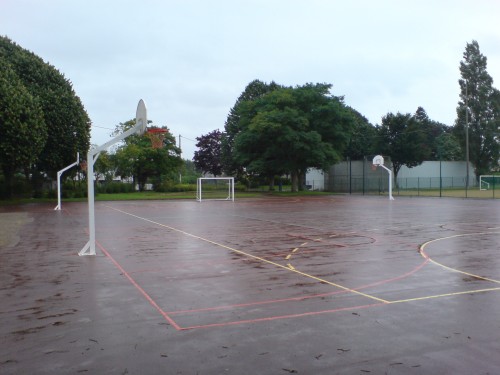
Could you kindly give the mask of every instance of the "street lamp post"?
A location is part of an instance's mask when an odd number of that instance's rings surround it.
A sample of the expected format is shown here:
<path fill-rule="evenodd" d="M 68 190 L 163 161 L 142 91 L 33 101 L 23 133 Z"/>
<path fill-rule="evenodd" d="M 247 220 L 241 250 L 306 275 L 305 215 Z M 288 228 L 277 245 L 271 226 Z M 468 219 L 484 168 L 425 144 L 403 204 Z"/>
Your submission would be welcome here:
<path fill-rule="evenodd" d="M 466 192 L 466 198 L 469 185 L 469 142 L 468 121 L 468 83 L 466 79 L 465 84 L 465 102 L 466 106 L 465 111 L 466 109 L 465 118 L 465 129 L 466 151 L 466 180 L 465 184 Z"/>
<path fill-rule="evenodd" d="M 181 140 L 181 136 L 179 133 L 179 146 L 181 161 L 182 159 L 182 155 Z M 181 170 L 179 172 L 179 183 L 182 184 L 182 167 L 181 165 Z"/>

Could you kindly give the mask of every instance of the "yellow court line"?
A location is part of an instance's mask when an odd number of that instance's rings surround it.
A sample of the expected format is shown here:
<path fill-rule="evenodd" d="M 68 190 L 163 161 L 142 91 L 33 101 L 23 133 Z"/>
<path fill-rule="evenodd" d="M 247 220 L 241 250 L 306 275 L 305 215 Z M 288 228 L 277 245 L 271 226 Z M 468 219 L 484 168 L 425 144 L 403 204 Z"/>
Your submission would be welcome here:
<path fill-rule="evenodd" d="M 425 247 L 430 244 L 438 241 L 455 238 L 460 237 L 477 235 L 492 234 L 499 234 L 500 232 L 483 232 L 479 233 L 473 233 L 459 234 L 451 236 L 444 237 L 428 241 L 421 245 L 419 249 L 420 253 L 423 257 L 436 265 L 453 272 L 457 272 L 466 275 L 479 279 L 496 283 L 500 284 L 500 280 L 497 280 L 477 275 L 456 269 L 445 265 L 438 262 L 434 260 L 425 253 Z"/>
<path fill-rule="evenodd" d="M 406 299 L 391 301 L 389 301 L 389 304 L 417 301 L 436 298 L 459 295 L 467 294 L 471 294 L 484 292 L 495 291 L 500 290 L 500 287 L 495 287 L 497 288 L 492 288 L 476 290 L 468 291 L 456 292 L 443 294 L 435 295 Z"/>
<path fill-rule="evenodd" d="M 176 228 L 163 224 L 154 221 L 128 212 L 109 206 L 105 206 L 111 209 L 147 222 L 160 226 L 185 235 L 226 249 L 231 251 L 275 266 L 282 269 L 293 272 L 298 274 L 332 286 L 358 295 L 384 303 L 389 303 L 389 301 L 370 295 L 355 290 L 329 281 L 303 272 L 293 268 L 288 267 L 272 261 L 233 248 L 202 237 L 192 234 Z"/>

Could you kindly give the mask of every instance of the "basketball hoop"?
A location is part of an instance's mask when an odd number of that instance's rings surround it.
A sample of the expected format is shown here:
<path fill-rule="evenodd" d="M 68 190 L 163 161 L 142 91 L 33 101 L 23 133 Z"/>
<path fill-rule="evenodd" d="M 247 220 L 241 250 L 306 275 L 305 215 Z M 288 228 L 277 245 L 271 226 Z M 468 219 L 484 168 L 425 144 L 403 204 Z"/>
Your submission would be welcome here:
<path fill-rule="evenodd" d="M 379 155 L 376 155 L 373 159 L 372 163 L 375 167 L 381 165 L 383 166 L 384 164 L 384 160 L 383 156 Z"/>
<path fill-rule="evenodd" d="M 161 148 L 164 146 L 163 142 L 168 131 L 169 130 L 158 128 L 148 128 L 145 133 L 145 137 L 146 136 L 151 140 L 152 148 L 155 149 Z"/>
<path fill-rule="evenodd" d="M 84 160 L 80 162 L 80 167 L 82 171 L 86 171 L 87 169 L 87 162 Z"/>
<path fill-rule="evenodd" d="M 372 170 L 376 170 L 378 166 L 379 166 L 387 171 L 389 176 L 388 182 L 389 188 L 389 200 L 394 200 L 394 199 L 392 195 L 392 173 L 391 169 L 390 169 L 384 165 L 384 157 L 381 155 L 377 155 L 373 158 L 372 165 Z"/>

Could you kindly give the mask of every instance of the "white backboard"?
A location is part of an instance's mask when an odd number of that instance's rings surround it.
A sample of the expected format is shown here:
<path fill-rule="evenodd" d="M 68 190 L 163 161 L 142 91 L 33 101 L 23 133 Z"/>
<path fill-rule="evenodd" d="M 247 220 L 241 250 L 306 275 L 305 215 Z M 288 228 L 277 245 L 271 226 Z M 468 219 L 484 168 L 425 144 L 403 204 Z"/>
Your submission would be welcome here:
<path fill-rule="evenodd" d="M 138 104 L 136 114 L 136 124 L 138 124 L 142 122 L 142 126 L 140 130 L 138 132 L 139 135 L 141 135 L 145 132 L 147 125 L 147 110 L 144 101 L 141 99 Z"/>
<path fill-rule="evenodd" d="M 384 165 L 384 160 L 383 156 L 379 155 L 376 155 L 373 159 L 373 160 L 372 164 L 375 165 Z"/>

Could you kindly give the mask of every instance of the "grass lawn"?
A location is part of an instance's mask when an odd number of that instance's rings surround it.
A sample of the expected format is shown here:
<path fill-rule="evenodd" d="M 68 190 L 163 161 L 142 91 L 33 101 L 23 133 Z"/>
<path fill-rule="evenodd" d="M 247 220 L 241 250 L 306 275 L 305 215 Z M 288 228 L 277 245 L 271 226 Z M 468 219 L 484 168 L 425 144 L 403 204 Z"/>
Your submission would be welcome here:
<path fill-rule="evenodd" d="M 95 201 L 108 201 L 131 200 L 158 200 L 181 199 L 196 199 L 196 191 L 184 192 L 161 192 L 147 191 L 145 192 L 122 193 L 110 194 L 100 193 L 95 196 Z M 0 205 L 13 205 L 31 203 L 53 203 L 55 207 L 57 204 L 57 198 L 24 198 L 22 199 L 0 200 Z M 260 197 L 266 194 L 259 192 L 235 192 L 235 198 L 247 198 Z M 61 200 L 64 202 L 82 202 L 87 201 L 87 198 L 66 198 Z"/>
<path fill-rule="evenodd" d="M 192 191 L 186 192 L 161 192 L 147 191 L 145 192 L 122 193 L 110 194 L 100 193 L 95 197 L 95 201 L 145 200 L 160 200 L 181 199 L 192 200 L 196 199 L 196 192 Z M 337 194 L 332 192 L 303 191 L 292 193 L 293 192 L 263 191 L 249 191 L 247 192 L 235 192 L 235 198 L 252 198 L 268 196 L 284 197 L 299 196 L 309 196 L 332 195 Z M 442 197 L 466 198 L 500 199 L 500 191 L 469 189 L 466 196 L 465 189 L 443 189 L 441 193 Z M 439 189 L 421 189 L 419 190 L 393 190 L 393 196 L 413 196 L 440 197 Z M 53 203 L 56 207 L 57 199 L 53 198 L 41 198 L 37 199 L 29 198 L 24 199 L 0 200 L 0 205 L 13 205 L 31 203 Z M 69 198 L 61 200 L 64 202 L 85 202 L 88 198 Z M 367 195 L 373 195 L 377 193 L 367 193 Z M 386 192 L 382 195 L 388 194 Z"/>
<path fill-rule="evenodd" d="M 472 188 L 467 190 L 463 189 L 442 189 L 441 194 L 442 197 L 469 198 L 482 198 L 487 199 L 496 198 L 500 198 L 500 189 L 494 190 L 480 190 L 477 188 Z M 439 197 L 440 193 L 439 189 L 410 189 L 406 190 L 393 190 L 393 196 L 418 196 L 435 197 Z"/>

